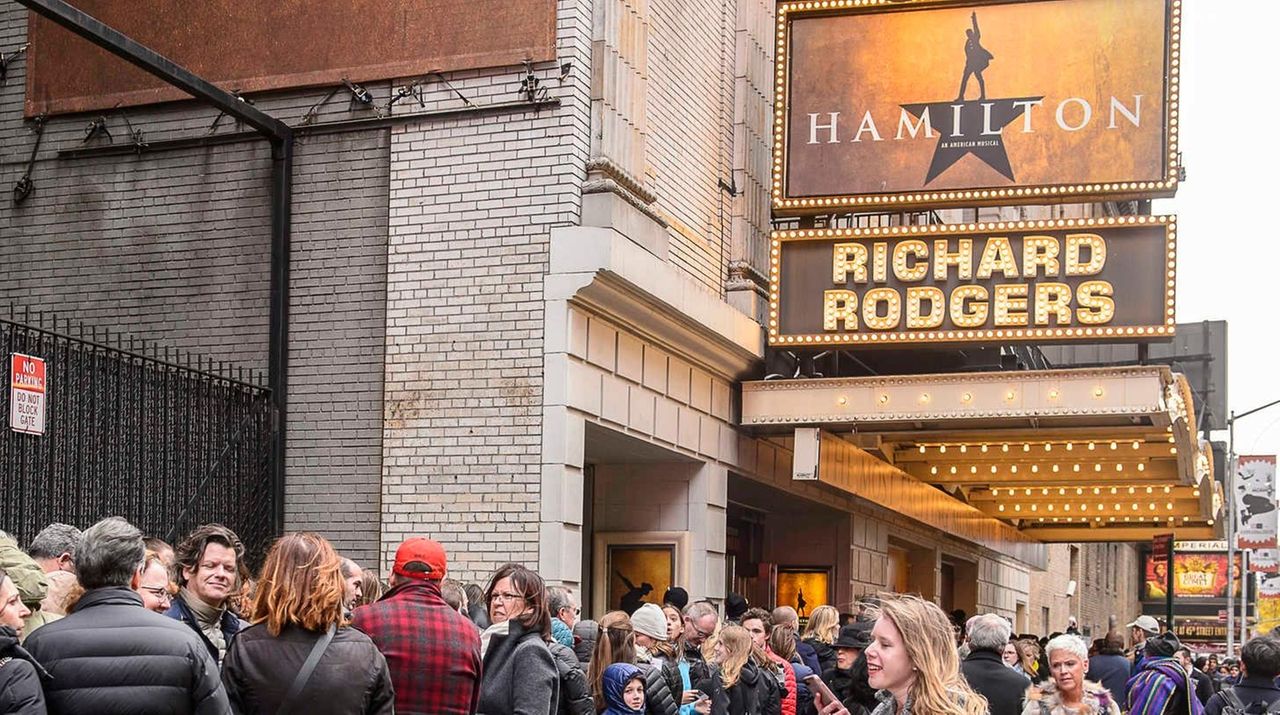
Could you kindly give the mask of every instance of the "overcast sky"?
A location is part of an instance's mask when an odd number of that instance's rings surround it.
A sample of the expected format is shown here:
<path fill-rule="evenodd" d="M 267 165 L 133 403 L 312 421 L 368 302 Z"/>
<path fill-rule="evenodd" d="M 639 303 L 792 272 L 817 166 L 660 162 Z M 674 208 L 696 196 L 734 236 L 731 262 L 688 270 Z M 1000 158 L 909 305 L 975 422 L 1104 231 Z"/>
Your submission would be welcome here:
<path fill-rule="evenodd" d="M 1179 217 L 1178 322 L 1226 319 L 1229 323 L 1229 408 L 1242 412 L 1280 398 L 1280 232 L 1275 227 L 1280 220 L 1280 158 L 1275 121 L 1280 121 L 1280 83 L 1276 75 L 1280 45 L 1280 0 L 1184 0 L 1180 142 L 1188 178 L 1174 199 L 1155 202 L 1155 213 L 1173 213 Z M 1280 450 L 1280 405 L 1238 421 L 1235 451 L 1242 454 L 1277 454 Z"/>

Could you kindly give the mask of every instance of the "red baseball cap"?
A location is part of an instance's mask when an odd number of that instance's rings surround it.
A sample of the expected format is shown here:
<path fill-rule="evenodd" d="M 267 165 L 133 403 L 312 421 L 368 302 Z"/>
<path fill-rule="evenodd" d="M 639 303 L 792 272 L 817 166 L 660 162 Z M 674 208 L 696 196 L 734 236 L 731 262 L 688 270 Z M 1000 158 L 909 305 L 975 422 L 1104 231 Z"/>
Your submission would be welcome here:
<path fill-rule="evenodd" d="M 447 565 L 446 551 L 439 543 L 424 537 L 413 537 L 406 540 L 398 547 L 392 572 L 403 577 L 432 580 L 441 580 L 444 576 Z"/>

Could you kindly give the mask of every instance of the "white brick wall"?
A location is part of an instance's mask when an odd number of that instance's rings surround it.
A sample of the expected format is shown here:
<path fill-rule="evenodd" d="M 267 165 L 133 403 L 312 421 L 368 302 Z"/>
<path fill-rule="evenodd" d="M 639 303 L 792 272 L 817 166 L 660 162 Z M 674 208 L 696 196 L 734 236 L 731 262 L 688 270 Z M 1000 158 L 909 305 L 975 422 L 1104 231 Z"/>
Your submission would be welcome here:
<path fill-rule="evenodd" d="M 577 223 L 588 140 L 586 94 L 591 14 L 588 2 L 561 0 L 558 12 L 560 59 L 575 63 L 566 82 L 558 82 L 559 67 L 539 68 L 539 74 L 561 106 L 550 109 L 399 126 L 392 132 L 382 508 L 382 544 L 384 565 L 402 538 L 420 533 L 441 540 L 451 555 L 450 573 L 459 579 L 481 581 L 499 564 L 511 560 L 534 564 L 539 558 L 539 529 L 536 515 L 543 497 L 540 471 L 543 376 L 543 274 L 547 271 L 550 228 Z M 511 68 L 450 78 L 454 85 L 476 103 L 514 100 L 524 70 Z"/>

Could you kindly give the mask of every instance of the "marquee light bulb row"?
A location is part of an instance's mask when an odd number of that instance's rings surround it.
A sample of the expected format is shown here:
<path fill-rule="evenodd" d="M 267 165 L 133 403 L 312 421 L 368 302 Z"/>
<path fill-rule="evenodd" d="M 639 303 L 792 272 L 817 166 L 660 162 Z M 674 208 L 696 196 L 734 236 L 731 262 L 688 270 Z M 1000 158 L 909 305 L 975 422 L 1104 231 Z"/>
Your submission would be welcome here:
<path fill-rule="evenodd" d="M 1099 503 L 1096 507 L 1095 512 L 1121 512 L 1125 511 L 1124 505 L 1118 503 L 1112 504 L 1109 510 L 1106 504 Z M 1003 513 L 1009 511 L 1020 513 L 1024 511 L 1024 505 L 1020 504 L 1007 505 L 999 504 L 997 511 Z M 1041 511 L 1039 504 L 1034 503 L 1027 505 L 1025 511 L 1032 513 L 1037 513 Z M 1153 501 L 1146 505 L 1146 511 L 1154 512 L 1159 510 L 1159 505 Z M 1142 506 L 1138 503 L 1131 503 L 1128 507 L 1128 511 L 1137 512 L 1142 510 Z M 1072 511 L 1072 504 L 1064 504 L 1056 511 L 1067 512 Z M 1080 504 L 1076 510 L 1080 512 L 1090 512 L 1089 504 Z M 1053 513 L 1056 505 L 1051 503 L 1044 506 L 1043 511 Z M 1164 511 L 1173 511 L 1174 505 L 1171 501 L 1164 504 Z"/>
<path fill-rule="evenodd" d="M 1177 517 L 1149 517 L 1139 516 L 1135 517 L 1127 516 L 1119 517 L 1115 516 L 1105 517 L 1101 516 L 1083 517 L 1058 517 L 1035 517 L 1036 524 L 1049 523 L 1078 523 L 1082 524 L 1095 523 L 1135 523 L 1167 524 L 1172 527 L 1177 523 Z M 1182 516 L 1181 521 L 1184 525 L 1190 521 L 1189 517 Z M 1213 526 L 1214 520 L 1207 520 L 1207 526 Z"/>
<path fill-rule="evenodd" d="M 1096 496 L 1108 491 L 1110 495 L 1118 495 L 1124 493 L 1131 495 L 1143 493 L 1150 495 L 1158 493 L 1171 494 L 1173 487 L 1166 485 L 1159 488 L 1149 485 L 1132 486 L 1127 487 L 1121 486 L 1087 488 L 1083 487 L 1074 487 L 1074 496 L 1084 496 L 1088 491 Z M 1024 496 L 1033 496 L 1038 489 L 1032 488 L 1003 488 L 1007 496 L 1016 496 L 1020 490 Z M 1058 487 L 1055 492 L 1059 496 L 1069 496 L 1073 489 L 1066 487 Z M 1039 488 L 1040 496 L 1049 496 L 1055 491 L 1051 488 Z M 1002 489 L 998 488 L 992 488 L 991 495 L 997 497 L 1001 495 Z M 1194 489 L 1194 496 L 1199 496 L 1199 489 Z"/>
<path fill-rule="evenodd" d="M 918 444 L 917 449 L 920 454 L 927 454 L 932 448 L 939 454 L 948 454 L 949 450 L 967 455 L 971 450 L 983 453 L 997 451 L 1004 454 L 1015 452 L 1029 453 L 1035 451 L 1052 452 L 1056 446 L 1070 452 L 1077 448 L 1076 441 L 1028 441 L 1021 444 L 1005 442 L 996 444 L 988 443 L 940 443 L 932 444 L 928 443 Z M 1099 449 L 1120 450 L 1124 442 L 1113 440 L 1105 443 L 1093 440 L 1079 443 L 1080 448 L 1087 451 L 1095 451 Z M 1143 442 L 1135 440 L 1126 445 L 1133 450 L 1139 450 Z"/>
<path fill-rule="evenodd" d="M 1050 465 L 1033 464 L 1025 469 L 1026 473 L 1034 474 L 1047 473 L 1059 473 L 1068 471 L 1062 465 L 1055 463 Z M 961 467 L 954 465 L 942 468 L 934 464 L 930 469 L 930 474 L 936 476 L 940 474 L 949 475 L 957 475 L 965 473 Z M 1087 464 L 1075 463 L 1070 465 L 1070 473 L 1088 473 Z M 1011 464 L 1006 467 L 1008 475 L 1016 475 L 1022 473 L 1022 467 L 1017 464 Z M 977 475 L 982 472 L 978 465 L 969 465 L 967 472 L 971 475 Z M 1139 462 L 1131 466 L 1139 472 L 1143 472 L 1147 469 L 1145 462 Z M 1104 466 L 1101 462 L 1093 464 L 1092 472 L 1099 473 L 1104 472 Z M 1125 464 L 1117 461 L 1114 465 L 1114 471 L 1120 473 L 1125 471 Z M 990 465 L 989 470 L 991 475 L 996 475 L 1000 473 L 999 465 Z"/>

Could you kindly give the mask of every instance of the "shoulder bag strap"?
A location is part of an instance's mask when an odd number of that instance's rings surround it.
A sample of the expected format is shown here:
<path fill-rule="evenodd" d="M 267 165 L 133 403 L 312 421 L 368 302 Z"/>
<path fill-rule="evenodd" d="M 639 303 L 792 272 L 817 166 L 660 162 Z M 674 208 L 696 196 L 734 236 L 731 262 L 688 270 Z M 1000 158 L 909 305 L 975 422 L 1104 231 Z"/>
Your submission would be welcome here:
<path fill-rule="evenodd" d="M 288 715 L 291 711 L 294 703 L 300 695 L 334 636 L 336 631 L 336 626 L 331 624 L 327 631 L 318 639 L 294 680 L 281 705 L 276 715 Z"/>

